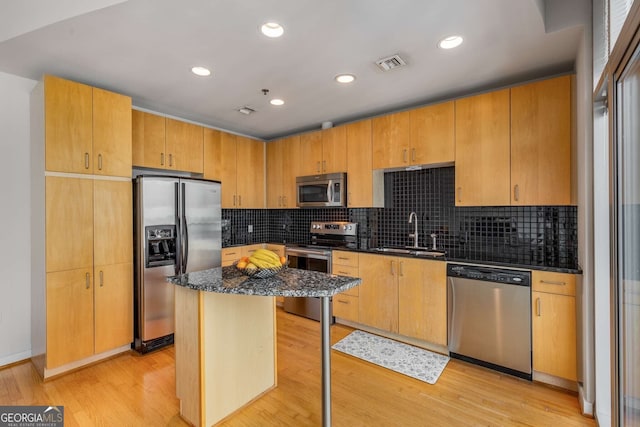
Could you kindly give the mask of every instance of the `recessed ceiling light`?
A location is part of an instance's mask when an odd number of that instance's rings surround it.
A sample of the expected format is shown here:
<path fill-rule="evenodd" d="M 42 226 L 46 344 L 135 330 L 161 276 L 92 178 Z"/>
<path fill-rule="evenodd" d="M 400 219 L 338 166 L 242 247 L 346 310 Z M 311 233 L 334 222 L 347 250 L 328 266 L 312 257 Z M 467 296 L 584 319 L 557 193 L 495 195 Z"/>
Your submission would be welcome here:
<path fill-rule="evenodd" d="M 199 76 L 208 76 L 212 73 L 211 72 L 208 68 L 200 66 L 193 66 L 191 70 L 193 73 Z"/>
<path fill-rule="evenodd" d="M 280 24 L 273 22 L 267 22 L 261 26 L 261 32 L 266 36 L 272 38 L 276 38 L 282 36 L 284 32 L 284 28 Z"/>
<path fill-rule="evenodd" d="M 445 38 L 439 41 L 438 46 L 439 47 L 443 49 L 451 49 L 457 47 L 462 44 L 463 40 L 462 36 L 454 35 Z"/>
<path fill-rule="evenodd" d="M 335 77 L 335 80 L 340 83 L 349 83 L 353 82 L 356 78 L 355 75 L 351 74 L 340 74 Z"/>
<path fill-rule="evenodd" d="M 275 98 L 270 100 L 270 103 L 275 106 L 280 106 L 284 104 L 284 101 L 281 99 Z"/>

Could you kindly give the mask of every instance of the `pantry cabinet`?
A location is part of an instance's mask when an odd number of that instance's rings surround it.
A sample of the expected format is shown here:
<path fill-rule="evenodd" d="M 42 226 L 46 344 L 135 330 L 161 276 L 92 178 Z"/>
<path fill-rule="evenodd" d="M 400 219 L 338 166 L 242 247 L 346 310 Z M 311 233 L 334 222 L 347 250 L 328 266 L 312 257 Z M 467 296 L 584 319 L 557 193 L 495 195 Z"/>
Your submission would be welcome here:
<path fill-rule="evenodd" d="M 132 110 L 133 130 L 133 165 L 141 167 L 199 173 L 203 173 L 204 166 L 203 161 L 203 136 L 204 128 L 197 125 L 136 110 Z"/>
<path fill-rule="evenodd" d="M 204 129 L 204 151 L 205 157 L 204 178 L 221 181 L 221 198 L 222 208 L 248 208 L 259 209 L 265 207 L 265 142 L 211 129 Z"/>
<path fill-rule="evenodd" d="M 576 275 L 548 272 L 532 271 L 532 327 L 533 367 L 534 371 L 573 381 L 577 379 L 577 366 L 576 351 L 577 347 L 576 334 Z"/>
<path fill-rule="evenodd" d="M 556 78 L 544 80 L 511 88 L 511 205 L 571 205 L 571 76 L 562 76 Z"/>
<path fill-rule="evenodd" d="M 300 162 L 301 158 L 300 153 L 300 136 L 294 136 L 266 143 L 266 174 L 267 196 L 267 208 L 295 208 L 297 203 L 296 184 L 296 177 L 300 175 L 299 170 Z"/>
<path fill-rule="evenodd" d="M 320 174 L 335 173 L 345 172 L 347 168 L 347 157 L 345 153 L 346 141 L 346 130 L 344 126 L 339 126 L 332 128 L 310 132 L 300 135 L 300 172 L 301 176 Z"/>
<path fill-rule="evenodd" d="M 131 134 L 132 130 L 131 117 L 131 98 L 123 95 L 52 76 L 46 75 L 44 79 L 44 105 L 35 107 L 42 110 L 44 122 L 44 135 L 47 140 L 45 148 L 45 169 L 49 171 L 72 173 L 131 177 Z"/>
<path fill-rule="evenodd" d="M 506 89 L 455 100 L 455 206 L 508 206 L 510 202 L 510 125 L 509 114 L 510 93 L 509 89 Z"/>

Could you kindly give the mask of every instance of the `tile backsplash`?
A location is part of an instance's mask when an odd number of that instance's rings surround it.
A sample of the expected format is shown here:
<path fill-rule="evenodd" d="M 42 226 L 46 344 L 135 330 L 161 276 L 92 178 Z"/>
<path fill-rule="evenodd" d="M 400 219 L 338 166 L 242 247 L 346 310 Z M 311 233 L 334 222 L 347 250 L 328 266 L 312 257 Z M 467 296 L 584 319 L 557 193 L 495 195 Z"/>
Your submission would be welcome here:
<path fill-rule="evenodd" d="M 332 220 L 358 222 L 359 248 L 364 249 L 383 246 L 404 246 L 414 243 L 409 236 L 415 225 L 408 222 L 410 212 L 416 212 L 418 220 L 419 246 L 432 247 L 431 234 L 435 234 L 437 248 L 447 250 L 448 258 L 577 269 L 577 208 L 572 206 L 482 207 L 454 207 L 454 167 L 447 167 L 413 171 L 390 172 L 385 174 L 385 208 L 368 208 L 356 209 L 338 208 L 316 209 L 295 209 L 223 210 L 223 246 L 246 244 L 263 241 L 306 244 L 310 243 L 309 226 L 312 220 L 328 221 Z M 250 224 L 254 232 L 248 231 Z"/>

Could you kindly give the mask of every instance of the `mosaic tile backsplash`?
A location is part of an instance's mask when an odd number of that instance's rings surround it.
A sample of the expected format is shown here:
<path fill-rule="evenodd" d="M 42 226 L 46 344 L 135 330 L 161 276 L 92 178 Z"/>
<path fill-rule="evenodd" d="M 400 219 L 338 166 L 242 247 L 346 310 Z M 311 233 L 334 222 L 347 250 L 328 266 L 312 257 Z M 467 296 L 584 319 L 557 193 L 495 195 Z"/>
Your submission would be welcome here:
<path fill-rule="evenodd" d="M 387 246 L 404 246 L 414 243 L 409 236 L 415 225 L 408 222 L 410 212 L 416 212 L 420 246 L 431 247 L 433 243 L 431 235 L 435 234 L 437 249 L 447 250 L 447 256 L 452 259 L 497 262 L 525 265 L 577 269 L 577 206 L 495 207 L 454 207 L 454 167 L 414 170 L 385 173 L 385 208 L 338 209 L 223 210 L 223 246 L 247 244 L 263 241 L 306 244 L 310 243 L 309 226 L 312 220 L 328 221 L 332 220 L 358 222 L 359 226 L 358 235 L 359 249 L 366 249 Z M 252 232 L 248 231 L 250 225 L 254 228 Z"/>

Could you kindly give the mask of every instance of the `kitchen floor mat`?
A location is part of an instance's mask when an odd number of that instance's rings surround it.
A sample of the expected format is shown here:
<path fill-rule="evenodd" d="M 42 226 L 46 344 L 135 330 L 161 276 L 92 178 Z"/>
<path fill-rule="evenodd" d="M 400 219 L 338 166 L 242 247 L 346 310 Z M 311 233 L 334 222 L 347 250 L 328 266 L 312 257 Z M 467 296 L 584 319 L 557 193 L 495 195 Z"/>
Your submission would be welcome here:
<path fill-rule="evenodd" d="M 332 346 L 332 348 L 339 351 L 411 377 L 431 384 L 435 383 L 449 361 L 449 357 L 423 349 L 365 332 L 356 330 Z"/>

